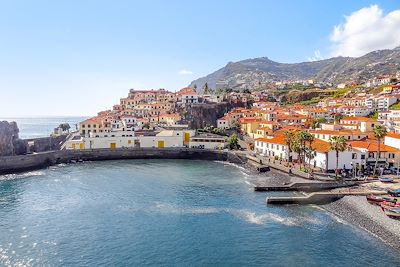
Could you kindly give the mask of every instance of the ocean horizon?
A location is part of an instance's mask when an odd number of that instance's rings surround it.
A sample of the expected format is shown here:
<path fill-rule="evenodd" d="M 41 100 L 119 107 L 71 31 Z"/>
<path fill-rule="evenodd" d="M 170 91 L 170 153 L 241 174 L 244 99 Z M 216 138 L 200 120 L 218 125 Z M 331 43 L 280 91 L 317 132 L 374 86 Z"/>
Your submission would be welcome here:
<path fill-rule="evenodd" d="M 0 121 L 14 121 L 17 123 L 19 130 L 19 138 L 24 139 L 46 137 L 50 136 L 54 129 L 55 128 L 62 123 L 67 123 L 71 126 L 71 130 L 77 129 L 77 125 L 82 121 L 90 116 L 32 116 L 20 117 L 14 116 L 16 117 L 0 117 Z"/>

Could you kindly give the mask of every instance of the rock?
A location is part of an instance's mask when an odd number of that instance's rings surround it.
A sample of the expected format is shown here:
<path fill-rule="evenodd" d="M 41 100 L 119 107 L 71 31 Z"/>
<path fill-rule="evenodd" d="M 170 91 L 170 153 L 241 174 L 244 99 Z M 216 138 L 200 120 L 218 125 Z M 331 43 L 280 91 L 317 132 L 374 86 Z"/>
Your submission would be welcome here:
<path fill-rule="evenodd" d="M 17 125 L 16 122 L 12 122 L 2 121 L 0 123 L 0 156 L 6 156 L 17 155 L 26 153 L 26 144 L 23 140 L 19 139 L 19 130 Z"/>

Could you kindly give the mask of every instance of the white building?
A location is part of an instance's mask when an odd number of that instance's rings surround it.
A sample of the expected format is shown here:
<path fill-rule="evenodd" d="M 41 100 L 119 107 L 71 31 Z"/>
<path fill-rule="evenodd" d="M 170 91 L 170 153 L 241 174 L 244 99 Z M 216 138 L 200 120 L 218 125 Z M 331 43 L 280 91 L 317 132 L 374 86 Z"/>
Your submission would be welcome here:
<path fill-rule="evenodd" d="M 227 143 L 227 137 L 209 133 L 201 133 L 190 138 L 189 147 L 191 148 L 212 149 L 223 149 L 226 147 Z"/>
<path fill-rule="evenodd" d="M 255 144 L 255 152 L 260 154 L 266 157 L 274 158 L 278 160 L 289 160 L 289 155 L 288 148 L 284 140 L 284 136 L 278 136 L 270 139 L 266 138 L 260 138 L 256 139 Z M 336 152 L 330 150 L 330 146 L 329 143 L 318 139 L 315 139 L 312 145 L 313 149 L 316 151 L 315 158 L 310 161 L 311 165 L 315 168 L 319 168 L 323 171 L 334 171 L 336 168 Z M 360 151 L 352 150 L 350 149 L 340 153 L 339 160 L 339 169 L 345 168 L 350 170 L 352 167 L 351 163 L 355 166 L 362 163 L 362 156 Z M 293 160 L 296 160 L 299 156 L 293 152 L 291 154 Z M 306 161 L 308 162 L 308 158 Z"/>
<path fill-rule="evenodd" d="M 136 136 L 134 131 L 122 131 L 98 134 L 92 134 L 88 137 L 79 137 L 67 141 L 65 147 L 67 149 L 78 149 L 82 150 L 87 149 L 105 149 L 128 148 L 153 148 L 176 147 L 183 147 L 189 144 L 190 137 L 196 134 L 194 130 L 165 130 L 153 135 Z"/>

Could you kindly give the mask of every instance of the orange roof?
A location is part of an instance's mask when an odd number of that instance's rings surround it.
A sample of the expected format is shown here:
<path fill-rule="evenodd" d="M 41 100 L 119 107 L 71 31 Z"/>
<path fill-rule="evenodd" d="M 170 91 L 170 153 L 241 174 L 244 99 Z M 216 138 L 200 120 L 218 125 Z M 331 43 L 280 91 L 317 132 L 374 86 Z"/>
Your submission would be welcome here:
<path fill-rule="evenodd" d="M 286 145 L 286 143 L 284 139 L 284 136 L 282 135 L 278 135 L 280 136 L 276 136 L 272 138 L 261 138 L 255 139 L 258 141 L 274 144 Z"/>
<path fill-rule="evenodd" d="M 341 131 L 335 130 L 311 130 L 310 133 L 315 134 L 319 134 L 336 135 L 364 135 L 366 134 L 360 131 L 353 131 L 339 130 Z"/>
<path fill-rule="evenodd" d="M 271 128 L 267 127 L 261 127 L 256 130 L 271 130 Z"/>
<path fill-rule="evenodd" d="M 240 123 L 247 123 L 261 121 L 261 119 L 260 118 L 248 117 L 243 117 L 245 118 L 240 118 Z"/>
<path fill-rule="evenodd" d="M 101 123 L 102 119 L 102 117 L 98 116 L 97 117 L 93 117 L 81 122 L 82 124 L 93 123 Z"/>
<path fill-rule="evenodd" d="M 375 119 L 364 117 L 348 117 L 346 118 L 340 119 L 343 121 L 372 121 L 370 122 L 374 121 L 378 121 Z"/>
<path fill-rule="evenodd" d="M 312 143 L 312 148 L 316 150 L 318 152 L 325 153 L 330 151 L 330 143 L 328 142 L 323 141 L 319 139 L 314 139 L 314 141 Z"/>
<path fill-rule="evenodd" d="M 400 139 L 400 134 L 395 133 L 391 132 L 388 132 L 387 136 L 392 138 L 399 139 Z"/>
<path fill-rule="evenodd" d="M 366 149 L 369 152 L 377 152 L 378 150 L 378 144 L 374 142 L 360 141 L 352 141 L 348 143 L 354 148 Z M 383 152 L 398 152 L 399 150 L 395 148 L 382 144 L 380 146 L 380 151 Z"/>

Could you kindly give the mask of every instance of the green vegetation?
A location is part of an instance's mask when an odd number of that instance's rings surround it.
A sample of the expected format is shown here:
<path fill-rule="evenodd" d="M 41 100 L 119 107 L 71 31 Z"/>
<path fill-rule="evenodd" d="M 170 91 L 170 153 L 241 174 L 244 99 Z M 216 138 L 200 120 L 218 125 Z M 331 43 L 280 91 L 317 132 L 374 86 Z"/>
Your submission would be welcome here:
<path fill-rule="evenodd" d="M 372 113 L 368 115 L 368 117 L 374 119 L 378 119 L 378 112 L 374 111 L 376 112 L 372 112 Z"/>
<path fill-rule="evenodd" d="M 380 93 L 382 92 L 384 87 L 386 86 L 384 85 L 382 86 L 376 87 L 369 90 L 368 93 L 373 94 L 375 95 Z"/>
<path fill-rule="evenodd" d="M 228 140 L 229 148 L 232 149 L 239 149 L 240 147 L 238 141 L 237 135 L 236 134 L 232 134 L 229 138 Z"/>
<path fill-rule="evenodd" d="M 310 105 L 314 105 L 316 104 L 321 100 L 320 97 L 315 97 L 309 100 L 302 101 L 297 104 L 300 104 L 306 106 Z"/>
<path fill-rule="evenodd" d="M 69 131 L 71 127 L 70 126 L 68 123 L 63 123 L 61 124 L 57 127 L 62 129 L 62 131 L 66 132 L 64 131 Z"/>
<path fill-rule="evenodd" d="M 340 98 L 347 94 L 347 93 L 351 91 L 351 89 L 349 88 L 344 88 L 342 89 L 337 89 L 335 92 L 333 97 L 336 98 Z"/>
<path fill-rule="evenodd" d="M 398 102 L 394 104 L 389 107 L 390 110 L 400 110 L 400 102 Z"/>

